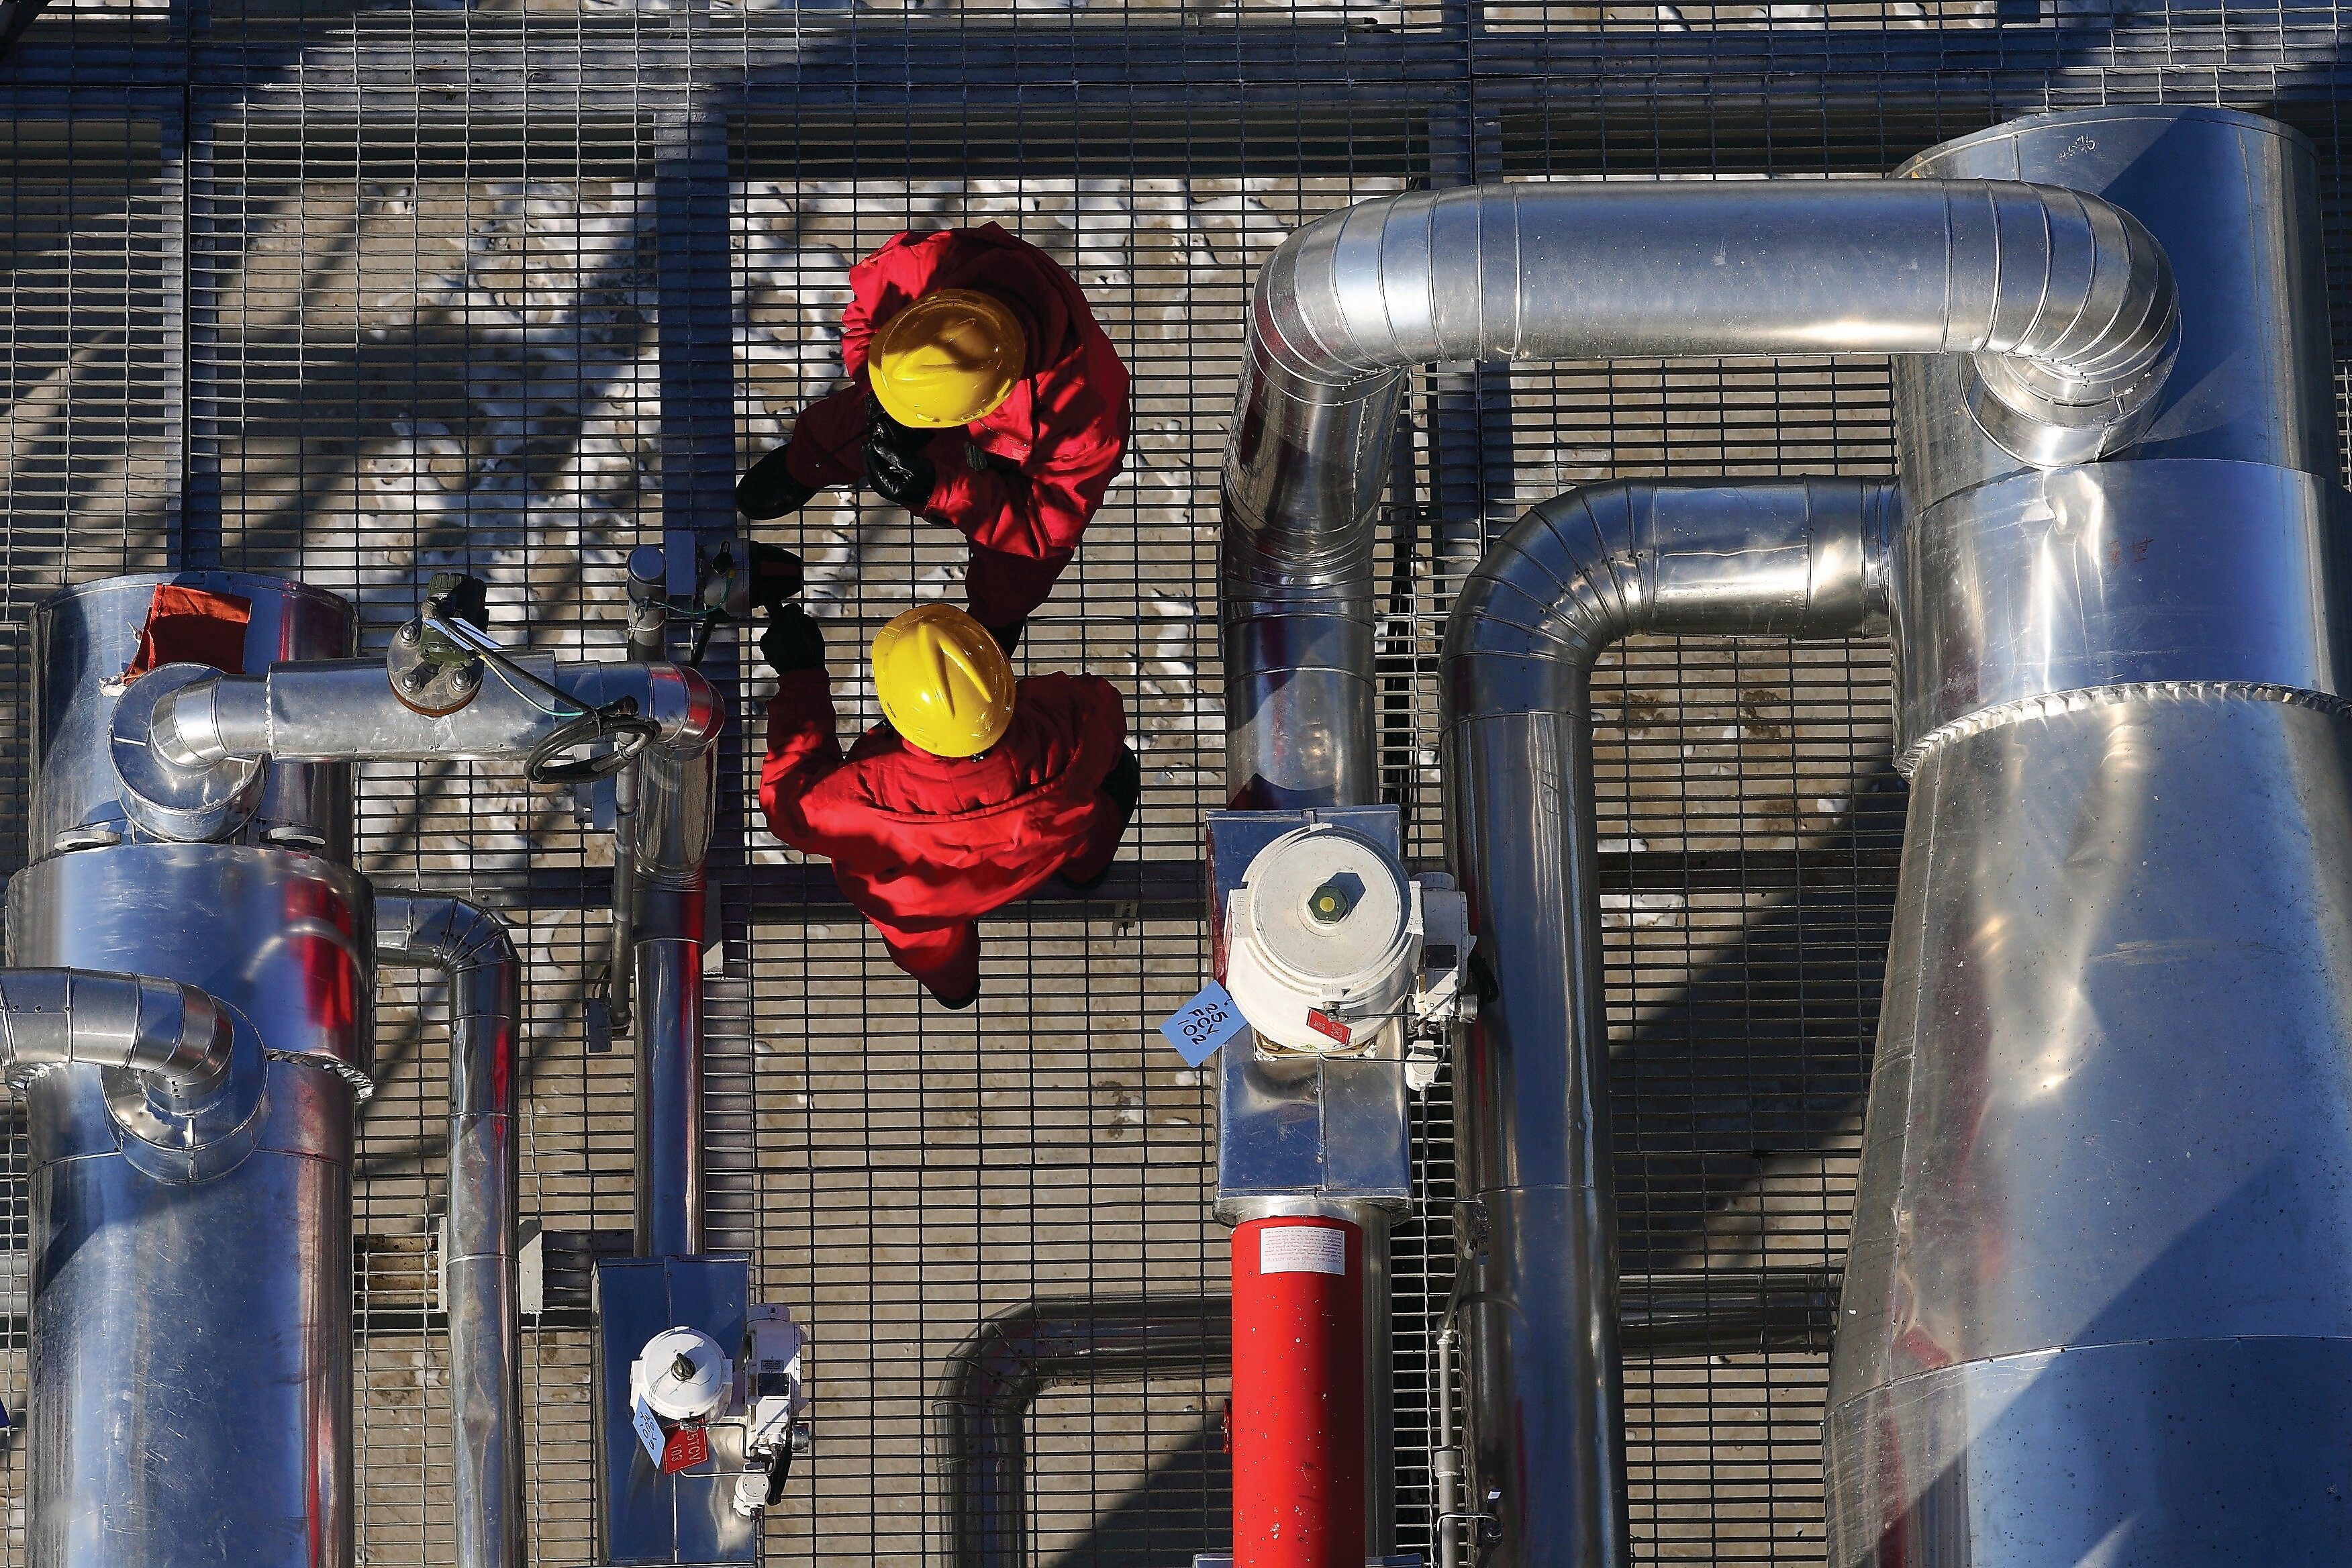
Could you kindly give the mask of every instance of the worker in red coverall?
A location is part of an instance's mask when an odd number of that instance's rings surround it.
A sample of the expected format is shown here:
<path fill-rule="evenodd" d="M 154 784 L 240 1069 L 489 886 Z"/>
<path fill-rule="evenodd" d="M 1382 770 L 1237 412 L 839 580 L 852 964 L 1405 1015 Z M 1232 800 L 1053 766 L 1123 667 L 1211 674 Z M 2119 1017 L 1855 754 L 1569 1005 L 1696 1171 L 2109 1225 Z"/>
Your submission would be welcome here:
<path fill-rule="evenodd" d="M 851 300 L 843 315 L 842 358 L 853 383 L 803 410 L 787 444 L 764 457 L 738 484 L 737 506 L 752 520 L 773 519 L 803 506 L 818 489 L 862 481 L 892 503 L 963 533 L 971 545 L 966 591 L 971 613 L 1011 653 L 1027 616 L 1045 600 L 1122 463 L 1128 431 L 1128 372 L 1076 282 L 1043 251 L 994 225 L 898 236 L 850 270 Z"/>
<path fill-rule="evenodd" d="M 886 721 L 865 733 L 845 755 L 838 742 L 821 633 L 799 605 L 780 605 L 761 646 L 780 680 L 770 708 L 760 799 L 772 833 L 797 850 L 830 858 L 837 885 L 882 937 L 894 960 L 950 1009 L 969 1007 L 980 993 L 978 918 L 1026 897 L 1058 874 L 1083 891 L 1101 882 L 1137 805 L 1141 777 L 1118 690 L 1097 677 L 1051 673 L 1015 681 L 1006 655 L 990 632 L 953 605 L 926 604 L 898 616 L 876 637 L 872 652 L 874 683 Z"/>

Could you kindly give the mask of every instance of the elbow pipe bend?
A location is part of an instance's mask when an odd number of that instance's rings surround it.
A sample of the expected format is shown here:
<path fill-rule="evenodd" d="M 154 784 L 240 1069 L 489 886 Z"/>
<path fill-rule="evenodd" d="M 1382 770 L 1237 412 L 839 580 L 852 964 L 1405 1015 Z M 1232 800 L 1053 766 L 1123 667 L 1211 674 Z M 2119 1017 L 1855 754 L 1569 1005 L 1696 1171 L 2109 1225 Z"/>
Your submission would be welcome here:
<path fill-rule="evenodd" d="M 1018 1568 L 1026 1559 L 1027 1474 L 1024 1434 L 1027 1409 L 1041 1390 L 1063 1382 L 1132 1380 L 1157 1371 L 1192 1367 L 1221 1373 L 1232 1364 L 1231 1306 L 1224 1297 L 1144 1297 L 1032 1300 L 991 1316 L 947 1357 L 931 1401 L 934 1436 L 947 1494 L 950 1561 L 959 1568 Z"/>
<path fill-rule="evenodd" d="M 223 1005 L 201 988 L 143 975 L 65 968 L 0 969 L 0 1068 L 10 1072 L 49 1066 L 83 1065 L 129 1069 L 184 1089 L 199 1089 L 218 1081 L 230 1067 L 236 1028 Z"/>
<path fill-rule="evenodd" d="M 1766 184 L 1501 184 L 1382 197 L 1327 216 L 1288 237 L 1264 267 L 1252 297 L 1244 380 L 1227 483 L 1251 471 L 1250 447 L 1378 412 L 1404 368 L 1441 361 L 1855 353 L 1969 354 L 1982 387 L 1987 435 L 2037 467 L 2085 460 L 2137 438 L 2179 344 L 2178 291 L 2166 254 L 2137 217 L 2096 196 L 2059 187 L 1990 180 L 1894 179 Z M 1356 469 L 1377 479 L 1386 463 L 1360 451 Z M 1365 443 L 1385 453 L 1385 430 Z"/>
<path fill-rule="evenodd" d="M 384 963 L 440 972 L 449 981 L 451 1115 L 514 1116 L 516 1105 L 516 1058 L 520 1016 L 520 958 L 504 921 L 489 911 L 458 898 L 382 891 L 375 896 L 377 957 Z"/>
<path fill-rule="evenodd" d="M 1449 619 L 1443 651 L 1447 723 L 1517 712 L 1574 713 L 1592 663 L 1609 644 L 1635 632 L 1811 637 L 1865 635 L 1884 628 L 1888 608 L 1888 561 L 1903 510 L 1899 489 L 1886 482 L 1811 478 L 1739 484 L 1621 481 L 1581 487 L 1533 508 L 1494 546 L 1466 580 Z"/>
<path fill-rule="evenodd" d="M 1630 481 L 1585 487 L 1533 509 L 1489 552 L 1461 590 L 1447 627 L 1442 679 L 1448 864 L 1469 902 L 1483 1003 L 1460 1042 L 1455 1071 L 1459 1191 L 1482 1207 L 1493 1239 L 1481 1251 L 1464 1305 L 1474 1491 L 1498 1518 L 1514 1564 L 1630 1562 L 1608 1110 L 1609 1038 L 1603 977 L 1590 704 L 1591 667 L 1609 645 L 1635 631 L 1832 637 L 1868 632 L 1886 614 L 1888 552 L 1900 505 L 1892 486 L 1830 479 L 1717 487 Z M 1546 1410 L 1543 1424 L 1519 1424 L 1513 1412 Z"/>
<path fill-rule="evenodd" d="M 1865 181 L 1488 186 L 1380 198 L 1323 217 L 1286 238 L 1263 268 L 1252 295 L 1240 384 L 1223 469 L 1220 582 L 1230 799 L 1237 805 L 1276 808 L 1362 804 L 1378 798 L 1372 583 L 1377 519 L 1407 369 L 1435 361 L 1853 353 L 1964 355 L 1968 403 L 1990 438 L 2032 465 L 2087 460 L 2135 440 L 2154 415 L 2179 342 L 2179 298 L 2168 258 L 2142 224 L 2123 210 L 2085 193 L 2012 182 L 1901 179 Z"/>

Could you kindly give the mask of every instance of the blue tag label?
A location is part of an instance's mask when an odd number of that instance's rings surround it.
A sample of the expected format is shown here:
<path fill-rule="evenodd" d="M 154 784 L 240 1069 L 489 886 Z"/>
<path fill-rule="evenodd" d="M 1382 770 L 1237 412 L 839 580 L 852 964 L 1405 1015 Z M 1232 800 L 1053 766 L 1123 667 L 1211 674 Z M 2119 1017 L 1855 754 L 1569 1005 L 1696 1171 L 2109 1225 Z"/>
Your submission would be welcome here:
<path fill-rule="evenodd" d="M 1198 1068 L 1223 1045 L 1249 1027 L 1223 984 L 1212 982 L 1160 1026 L 1160 1031 L 1188 1065 Z"/>

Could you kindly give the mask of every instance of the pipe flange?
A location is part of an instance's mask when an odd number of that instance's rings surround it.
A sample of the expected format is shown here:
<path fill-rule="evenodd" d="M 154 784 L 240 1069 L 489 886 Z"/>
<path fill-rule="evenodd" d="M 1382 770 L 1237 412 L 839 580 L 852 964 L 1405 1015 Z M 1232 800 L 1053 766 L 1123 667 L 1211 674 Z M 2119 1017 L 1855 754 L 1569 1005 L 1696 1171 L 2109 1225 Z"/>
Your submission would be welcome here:
<path fill-rule="evenodd" d="M 155 749 L 157 709 L 187 687 L 219 677 L 220 671 L 195 664 L 172 664 L 154 669 L 130 684 L 116 704 L 110 727 L 110 750 L 124 810 L 136 826 L 160 838 L 182 843 L 227 838 L 248 820 L 258 801 L 267 769 L 257 760 L 232 756 L 193 766 L 176 765 Z"/>
<path fill-rule="evenodd" d="M 233 1030 L 230 1063 L 211 1083 L 180 1087 L 157 1075 L 116 1067 L 101 1069 L 101 1083 L 109 1116 L 117 1130 L 120 1150 L 132 1167 L 157 1181 L 182 1185 L 201 1184 L 231 1173 L 250 1154 L 268 1108 L 266 1059 L 257 1033 L 244 1013 L 223 1002 Z"/>
<path fill-rule="evenodd" d="M 480 691 L 482 661 L 478 657 L 451 658 L 449 645 L 436 634 L 426 632 L 420 618 L 404 624 L 395 635 L 387 655 L 387 672 L 393 695 L 404 707 L 425 717 L 443 717 L 462 710 L 472 702 Z"/>

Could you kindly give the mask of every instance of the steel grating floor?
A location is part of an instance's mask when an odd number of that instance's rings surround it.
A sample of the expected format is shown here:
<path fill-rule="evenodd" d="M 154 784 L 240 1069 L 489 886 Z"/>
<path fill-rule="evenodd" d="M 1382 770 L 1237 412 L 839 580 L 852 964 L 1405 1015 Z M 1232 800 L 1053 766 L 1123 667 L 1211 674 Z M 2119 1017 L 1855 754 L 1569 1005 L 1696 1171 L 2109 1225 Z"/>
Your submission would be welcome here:
<path fill-rule="evenodd" d="M 2278 113 L 2322 145 L 2335 300 L 2349 302 L 2336 11 L 2089 9 L 2005 0 L 1781 5 L 803 5 L 608 3 L 338 7 L 252 0 L 52 4 L 0 68 L 0 494 L 10 702 L 0 709 L 0 858 L 24 859 L 24 611 L 60 583 L 184 562 L 292 573 L 359 599 L 372 647 L 408 615 L 429 572 L 459 565 L 491 578 L 496 628 L 511 641 L 617 658 L 623 554 L 635 542 L 713 543 L 733 526 L 726 488 L 837 370 L 833 332 L 846 263 L 906 225 L 997 221 L 1054 251 L 1082 280 L 1136 374 L 1129 468 L 1024 650 L 1028 668 L 1091 668 L 1126 692 L 1149 770 L 1134 858 L 1091 900 L 1041 903 L 987 923 L 986 997 L 971 1016 L 925 1008 L 830 888 L 746 817 L 767 684 L 723 642 L 713 658 L 744 716 L 719 855 L 725 934 L 712 1086 L 720 1225 L 812 1331 L 817 1448 L 766 1532 L 772 1561 L 944 1558 L 924 1419 L 941 1361 L 983 1316 L 1038 1295 L 1221 1290 L 1224 1234 L 1206 1218 L 1213 1099 L 1150 1031 L 1201 979 L 1200 814 L 1222 800 L 1213 587 L 1217 474 L 1250 276 L 1271 244 L 1321 211 L 1408 185 L 1485 178 L 1832 176 L 1879 173 L 1931 142 L 2035 108 L 2167 97 Z M 1719 1328 L 1629 1337 L 1628 1421 L 1636 1539 L 1644 1562 L 1821 1563 L 1818 1422 L 1904 795 L 1889 766 L 1885 649 L 1653 640 L 1628 646 L 1595 683 L 1627 1316 L 1717 1302 Z M 1524 505 L 1595 477 L 1887 472 L 1892 459 L 1883 363 L 1442 366 L 1416 383 L 1384 558 L 1384 763 L 1419 858 L 1438 854 L 1434 664 L 1444 615 L 1463 571 Z M 535 1559 L 590 1561 L 585 1260 L 629 1224 L 630 1090 L 625 1055 L 590 1051 L 585 1003 L 602 950 L 601 841 L 509 768 L 375 768 L 362 784 L 364 868 L 380 882 L 457 889 L 512 916 L 530 960 L 526 1207 L 540 1234 L 543 1284 L 529 1348 Z M 432 1287 L 445 1042 L 432 990 L 390 976 L 380 1020 L 383 1086 L 362 1128 L 359 1423 L 363 1562 L 449 1563 L 446 1381 Z M 1034 1562 L 1181 1565 L 1229 1533 L 1219 1373 L 1208 1366 L 1134 1387 L 1052 1389 L 1031 1414 Z M 807 552 L 845 705 L 873 717 L 855 650 L 897 608 L 957 589 L 958 551 L 872 499 L 828 498 L 769 535 Z M 1428 1343 L 1449 1285 L 1450 1111 L 1442 1085 L 1420 1121 L 1421 1208 L 1397 1236 L 1402 1544 L 1430 1543 Z M 22 1248 L 9 1255 L 8 1409 L 24 1391 Z M 22 1432 L 10 1430 L 6 1563 L 22 1562 Z M 1760 1335 L 1750 1305 L 1763 1291 L 1790 1307 Z"/>

